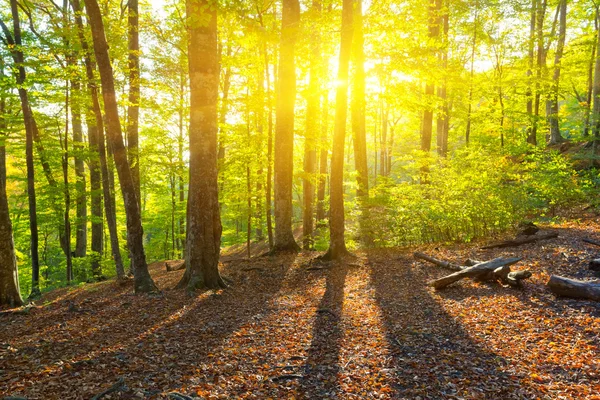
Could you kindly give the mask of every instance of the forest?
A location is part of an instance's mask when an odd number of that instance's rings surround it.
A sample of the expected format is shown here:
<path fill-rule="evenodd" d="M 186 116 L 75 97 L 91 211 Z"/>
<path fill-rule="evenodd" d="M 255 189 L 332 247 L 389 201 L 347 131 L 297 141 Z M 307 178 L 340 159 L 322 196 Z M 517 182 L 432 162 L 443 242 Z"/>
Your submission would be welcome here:
<path fill-rule="evenodd" d="M 600 1 L 582 0 L 7 0 L 0 4 L 0 393 L 6 399 L 214 399 L 218 398 L 511 399 L 600 399 L 600 148 Z"/>

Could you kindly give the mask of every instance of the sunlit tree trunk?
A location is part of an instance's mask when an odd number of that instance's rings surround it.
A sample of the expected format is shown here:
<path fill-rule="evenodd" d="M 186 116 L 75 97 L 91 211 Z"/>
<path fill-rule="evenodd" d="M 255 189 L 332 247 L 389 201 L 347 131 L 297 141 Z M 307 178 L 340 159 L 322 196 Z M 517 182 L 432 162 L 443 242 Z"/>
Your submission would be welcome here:
<path fill-rule="evenodd" d="M 592 106 L 592 96 L 594 84 L 594 70 L 596 55 L 596 51 L 598 36 L 598 32 L 596 32 L 592 46 L 591 57 L 588 66 L 588 78 L 587 93 L 585 111 L 585 118 L 584 123 L 583 136 L 589 136 L 590 128 L 590 117 Z M 596 27 L 596 31 L 598 31 L 598 9 L 595 14 L 594 23 Z"/>
<path fill-rule="evenodd" d="M 348 253 L 345 242 L 343 183 L 345 138 L 348 101 L 348 87 L 349 65 L 352 47 L 353 31 L 353 0 L 343 0 L 340 53 L 339 58 L 339 67 L 337 79 L 336 102 L 331 168 L 330 199 L 330 217 L 329 221 L 330 233 L 330 247 L 324 257 L 326 259 L 338 259 Z"/>
<path fill-rule="evenodd" d="M 426 82 L 425 87 L 424 99 L 425 103 L 425 109 L 423 113 L 423 118 L 421 132 L 421 151 L 427 156 L 431 150 L 431 146 L 433 127 L 433 105 L 431 104 L 435 93 L 435 87 L 430 77 Z M 430 41 L 436 41 L 439 35 L 439 23 L 437 13 L 437 7 L 436 0 L 430 0 L 428 14 L 428 36 Z M 421 183 L 428 183 L 429 168 L 428 161 L 425 160 L 421 168 Z M 430 44 L 430 57 L 433 57 L 434 49 Z"/>
<path fill-rule="evenodd" d="M 534 51 L 535 45 L 536 19 L 537 8 L 538 0 L 532 0 L 530 15 L 530 27 L 528 45 L 528 68 L 527 72 L 528 82 L 527 90 L 526 94 L 527 98 L 527 114 L 530 120 L 528 130 L 527 143 L 534 145 L 537 145 L 537 139 L 535 134 L 533 134 L 534 119 L 533 112 L 533 78 L 534 59 L 535 55 Z"/>
<path fill-rule="evenodd" d="M 533 121 L 530 138 L 528 142 L 534 145 L 537 145 L 537 133 L 539 122 L 539 114 L 541 95 L 541 89 L 540 87 L 543 71 L 545 67 L 545 53 L 543 29 L 547 2 L 543 0 L 537 6 L 535 22 L 536 29 L 537 55 L 536 78 L 534 92 L 533 117 Z"/>
<path fill-rule="evenodd" d="M 557 47 L 555 55 L 553 79 L 550 109 L 550 115 L 548 116 L 550 124 L 550 144 L 561 143 L 564 139 L 561 135 L 559 126 L 558 111 L 559 82 L 561 69 L 561 60 L 563 55 L 566 33 L 566 24 L 567 2 L 566 0 L 560 0 L 559 8 L 560 8 L 559 34 Z"/>
<path fill-rule="evenodd" d="M 444 158 L 447 154 L 448 128 L 448 117 L 449 111 L 447 95 L 448 42 L 449 22 L 449 15 L 448 4 L 444 5 L 441 0 L 437 0 L 437 7 L 440 11 L 444 6 L 443 13 L 441 18 L 443 26 L 441 41 L 442 48 L 439 57 L 444 76 L 443 75 L 442 83 L 438 89 L 438 97 L 440 98 L 441 104 L 440 112 L 438 114 L 436 125 L 437 153 Z"/>
<path fill-rule="evenodd" d="M 597 29 L 596 50 L 596 55 L 594 71 L 593 87 L 592 91 L 593 95 L 592 124 L 592 133 L 594 137 L 594 150 L 597 147 L 596 142 L 600 136 L 600 29 Z M 600 25 L 600 16 L 597 12 L 596 17 L 598 22 Z"/>
<path fill-rule="evenodd" d="M 186 9 L 189 25 L 189 43 L 188 47 L 190 88 L 190 123 L 189 136 L 190 166 L 188 200 L 188 225 L 186 251 L 186 272 L 177 287 L 193 290 L 202 287 L 217 288 L 225 286 L 218 269 L 222 228 L 220 217 L 218 191 L 217 152 L 218 121 L 217 110 L 220 72 L 217 39 L 217 11 L 216 2 L 212 0 L 187 0 Z"/>
<path fill-rule="evenodd" d="M 139 163 L 139 113 L 140 91 L 139 34 L 139 9 L 138 0 L 128 0 L 127 4 L 128 8 L 128 47 L 129 89 L 127 113 L 127 145 L 128 159 L 134 186 L 139 206 L 141 211 L 140 172 Z"/>
<path fill-rule="evenodd" d="M 328 131 L 329 105 L 326 92 L 322 99 L 321 126 L 321 137 L 319 143 L 319 170 L 317 188 L 316 220 L 317 227 L 321 227 L 325 226 L 326 211 L 325 210 L 325 199 L 328 170 Z"/>
<path fill-rule="evenodd" d="M 266 44 L 263 44 L 263 48 L 265 67 L 266 89 L 266 98 L 268 110 L 267 145 L 267 168 L 265 194 L 265 211 L 267 228 L 267 232 L 269 245 L 269 249 L 273 249 L 274 244 L 274 240 L 272 218 L 272 188 L 273 166 L 273 116 L 271 92 L 271 82 L 269 68 L 269 62 Z"/>
<path fill-rule="evenodd" d="M 40 270 L 39 265 L 37 213 L 37 208 L 35 186 L 35 171 L 33 155 L 33 145 L 35 133 L 37 129 L 36 123 L 30 106 L 28 93 L 24 86 L 26 75 L 24 65 L 24 57 L 21 48 L 22 44 L 18 6 L 16 0 L 11 0 L 10 3 L 13 22 L 13 33 L 12 35 L 5 24 L 0 21 L 5 40 L 8 44 L 16 69 L 15 74 L 24 122 L 26 135 L 26 154 L 27 188 L 29 212 L 30 244 L 30 250 L 32 273 L 32 288 L 30 297 L 38 297 L 41 293 L 39 287 L 39 274 Z M 10 267 L 10 245 L 7 245 L 7 256 Z M 7 226 L 4 228 L 6 236 L 8 233 L 8 229 L 13 229 Z M 5 193 L 5 187 L 1 188 Z"/>
<path fill-rule="evenodd" d="M 296 93 L 296 79 L 294 55 L 298 28 L 300 17 L 300 8 L 298 0 L 283 0 L 281 41 L 280 42 L 279 66 L 276 107 L 275 146 L 274 171 L 275 183 L 275 200 L 274 204 L 275 224 L 274 251 L 298 251 L 300 247 L 296 244 L 293 234 L 292 219 L 293 215 L 292 196 L 294 134 L 294 109 Z"/>
<path fill-rule="evenodd" d="M 71 119 L 73 135 L 73 153 L 75 165 L 76 183 L 76 213 L 77 217 L 76 224 L 76 234 L 75 257 L 85 257 L 87 248 L 87 207 L 86 180 L 84 162 L 84 154 L 85 150 L 83 142 L 83 132 L 81 116 L 81 86 L 78 78 L 71 80 Z"/>
<path fill-rule="evenodd" d="M 467 145 L 469 144 L 471 132 L 472 106 L 473 89 L 474 71 L 474 62 L 477 43 L 477 31 L 478 29 L 479 5 L 477 0 L 475 3 L 473 33 L 470 62 L 470 76 L 469 87 L 468 100 L 467 123 L 466 132 L 465 136 L 465 140 Z"/>
<path fill-rule="evenodd" d="M 128 237 L 128 245 L 132 260 L 135 292 L 140 293 L 157 291 L 157 289 L 148 271 L 143 244 L 143 233 L 139 203 L 136 194 L 136 190 L 128 161 L 118 114 L 118 110 L 115 93 L 113 71 L 110 62 L 102 18 L 98 4 L 96 0 L 85 0 L 86 10 L 91 28 L 97 65 L 100 73 L 104 103 L 108 140 L 113 151 L 125 206 Z"/>
<path fill-rule="evenodd" d="M 322 73 L 321 62 L 321 52 L 319 26 L 321 14 L 321 4 L 319 0 L 314 0 L 312 4 L 311 14 L 312 22 L 310 69 L 310 73 L 306 114 L 306 124 L 304 156 L 303 199 L 303 247 L 306 251 L 312 249 L 313 245 L 314 216 L 315 180 L 317 156 L 317 141 L 320 134 L 319 126 L 320 92 L 320 77 Z"/>

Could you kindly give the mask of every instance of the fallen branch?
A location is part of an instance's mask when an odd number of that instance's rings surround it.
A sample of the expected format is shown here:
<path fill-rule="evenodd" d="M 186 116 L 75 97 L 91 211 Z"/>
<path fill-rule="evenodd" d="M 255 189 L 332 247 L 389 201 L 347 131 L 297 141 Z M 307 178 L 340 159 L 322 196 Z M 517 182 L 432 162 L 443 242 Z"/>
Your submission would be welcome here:
<path fill-rule="evenodd" d="M 93 397 L 92 400 L 98 400 L 111 393 L 115 392 L 120 391 L 123 389 L 124 385 L 124 378 L 122 377 L 120 378 L 119 378 L 117 382 L 109 388 Z"/>
<path fill-rule="evenodd" d="M 525 244 L 537 242 L 537 241 L 550 239 L 558 237 L 558 233 L 553 232 L 545 234 L 526 237 L 522 237 L 497 243 L 482 247 L 482 249 L 488 249 L 503 248 L 516 247 Z"/>
<path fill-rule="evenodd" d="M 474 265 L 474 266 L 466 268 L 449 275 L 429 282 L 429 285 L 438 290 L 442 289 L 455 282 L 465 278 L 480 279 L 487 280 L 494 277 L 494 271 L 501 267 L 512 265 L 520 261 L 523 258 L 505 258 L 501 257 L 493 260 Z"/>
<path fill-rule="evenodd" d="M 587 282 L 554 275 L 553 274 L 547 284 L 551 291 L 557 295 L 566 297 L 587 299 L 596 301 L 600 301 L 600 283 Z"/>
<path fill-rule="evenodd" d="M 416 252 L 412 255 L 417 259 L 424 260 L 440 267 L 443 268 L 454 271 L 460 271 L 464 269 L 464 268 L 458 265 L 451 263 L 447 261 L 440 260 L 420 252 Z"/>

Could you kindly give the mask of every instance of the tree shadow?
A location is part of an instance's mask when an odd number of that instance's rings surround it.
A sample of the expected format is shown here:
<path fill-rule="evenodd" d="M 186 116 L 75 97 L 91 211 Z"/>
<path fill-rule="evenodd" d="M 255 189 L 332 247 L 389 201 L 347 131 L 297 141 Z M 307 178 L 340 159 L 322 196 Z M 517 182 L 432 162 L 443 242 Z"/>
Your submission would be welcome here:
<path fill-rule="evenodd" d="M 539 394 L 533 388 L 524 386 L 518 374 L 509 374 L 509 361 L 487 349 L 466 332 L 458 320 L 449 315 L 428 290 L 425 283 L 430 277 L 422 269 L 410 267 L 413 261 L 408 255 L 392 258 L 383 251 L 373 251 L 368 254 L 371 284 L 375 291 L 375 299 L 381 311 L 386 338 L 390 356 L 387 367 L 382 373 L 384 379 L 391 383 L 394 398 L 421 398 L 440 399 L 457 397 L 472 398 L 506 399 L 515 398 L 532 398 Z"/>
<path fill-rule="evenodd" d="M 319 304 L 313 324 L 311 342 L 304 367 L 304 377 L 299 390 L 305 398 L 335 398 L 340 391 L 337 377 L 341 368 L 339 364 L 341 346 L 344 335 L 344 329 L 342 320 L 344 299 L 344 287 L 348 270 L 347 264 L 342 262 L 328 271 L 325 286 L 325 292 Z"/>

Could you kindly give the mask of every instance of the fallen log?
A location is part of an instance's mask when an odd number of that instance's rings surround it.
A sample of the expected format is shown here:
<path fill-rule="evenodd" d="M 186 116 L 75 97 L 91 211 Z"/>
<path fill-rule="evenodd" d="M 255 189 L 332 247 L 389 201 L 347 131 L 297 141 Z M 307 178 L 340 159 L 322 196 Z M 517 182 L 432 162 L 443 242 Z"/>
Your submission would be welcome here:
<path fill-rule="evenodd" d="M 550 233 L 525 237 L 518 237 L 512 240 L 509 240 L 497 243 L 482 247 L 481 249 L 488 249 L 503 248 L 516 247 L 525 244 L 533 243 L 541 240 L 545 240 L 555 238 L 559 236 L 557 232 Z"/>
<path fill-rule="evenodd" d="M 412 255 L 417 259 L 419 259 L 427 261 L 433 264 L 446 269 L 454 271 L 460 271 L 464 269 L 463 267 L 449 262 L 447 261 L 440 260 L 420 252 L 416 252 Z"/>
<path fill-rule="evenodd" d="M 429 282 L 429 285 L 438 290 L 442 289 L 451 284 L 462 279 L 467 278 L 477 279 L 478 278 L 489 279 L 491 273 L 493 277 L 494 271 L 500 267 L 512 265 L 520 261 L 523 258 L 506 258 L 500 257 L 495 259 L 466 268 L 449 275 Z"/>
<path fill-rule="evenodd" d="M 598 241 L 586 238 L 583 238 L 582 241 L 586 243 L 598 246 L 600 246 L 600 242 Z"/>
<path fill-rule="evenodd" d="M 175 271 L 183 269 L 185 269 L 185 262 L 181 261 L 177 262 L 171 263 L 168 262 L 165 262 L 166 271 L 168 272 Z"/>
<path fill-rule="evenodd" d="M 597 301 L 600 301 L 600 283 L 582 281 L 554 275 L 553 274 L 547 284 L 551 291 L 557 295 L 566 297 L 586 299 Z"/>

